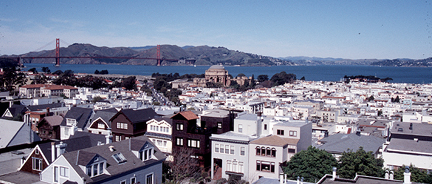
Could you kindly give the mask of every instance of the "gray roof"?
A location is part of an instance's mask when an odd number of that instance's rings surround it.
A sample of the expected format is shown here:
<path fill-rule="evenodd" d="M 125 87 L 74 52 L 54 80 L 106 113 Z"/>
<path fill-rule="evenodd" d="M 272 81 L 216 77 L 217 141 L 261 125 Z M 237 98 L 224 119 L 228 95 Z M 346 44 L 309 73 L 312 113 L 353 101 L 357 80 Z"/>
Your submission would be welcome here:
<path fill-rule="evenodd" d="M 148 108 L 144 109 L 135 110 L 131 109 L 124 109 L 119 112 L 119 113 L 121 112 L 133 123 L 139 123 L 147 121 L 153 118 L 157 115 L 155 111 L 151 108 Z"/>
<path fill-rule="evenodd" d="M 242 114 L 235 118 L 235 119 L 242 120 L 255 120 L 256 122 L 257 118 L 257 115 L 255 114 L 248 113 L 246 114 Z"/>
<path fill-rule="evenodd" d="M 40 139 L 35 132 L 32 131 L 29 126 L 23 122 L 8 120 L 4 119 L 0 119 L 0 149 L 5 147 L 17 145 L 30 143 L 32 142 L 39 141 Z"/>
<path fill-rule="evenodd" d="M 166 158 L 163 152 L 162 152 L 155 146 L 152 143 L 146 136 L 139 136 L 126 140 L 98 146 L 88 148 L 76 151 L 63 154 L 66 160 L 71 164 L 75 171 L 89 183 L 96 182 L 100 182 L 106 179 L 129 171 L 135 169 L 152 166 L 154 162 L 155 163 L 160 163 Z M 97 155 L 105 159 L 107 163 L 108 167 L 105 169 L 112 175 L 104 175 L 90 178 L 79 166 L 76 162 L 82 159 L 81 156 L 85 160 L 90 158 L 91 154 Z M 155 151 L 154 155 L 157 159 L 152 159 L 145 161 L 141 161 L 131 150 L 138 148 L 142 148 L 146 145 L 151 145 Z M 114 160 L 113 155 L 119 153 L 120 153 L 126 158 L 126 162 L 119 164 Z M 114 150 L 111 153 L 109 147 L 113 146 Z M 84 155 L 80 154 L 85 151 Z"/>
<path fill-rule="evenodd" d="M 354 183 L 359 184 L 393 184 L 400 183 L 400 184 L 404 183 L 403 181 L 399 180 L 392 180 L 383 178 L 368 176 L 358 175 L 353 179 L 337 178 L 333 180 L 332 177 L 332 175 L 326 174 L 316 183 L 319 184 L 346 184 L 350 183 L 350 184 Z M 416 184 L 416 182 L 412 182 L 412 184 Z"/>
<path fill-rule="evenodd" d="M 392 138 L 389 145 L 388 145 L 386 149 L 390 151 L 392 150 L 396 150 L 414 152 L 427 153 L 431 154 L 432 152 L 432 141 L 428 141 L 420 139 L 416 141 L 413 139 L 406 139 Z"/>
<path fill-rule="evenodd" d="M 75 119 L 77 122 L 77 127 L 83 129 L 86 125 L 93 112 L 93 109 L 89 108 L 73 107 L 66 113 L 66 114 L 63 121 L 62 120 L 61 126 L 66 126 L 66 119 L 68 118 Z"/>
<path fill-rule="evenodd" d="M 363 148 L 366 152 L 371 151 L 375 154 L 385 141 L 385 139 L 373 136 L 368 136 L 352 134 L 336 134 L 322 139 L 320 142 L 325 143 L 317 148 L 325 150 L 330 153 L 342 153 L 348 149 L 353 150 L 351 151 L 356 151 L 360 148 L 358 147 L 363 147 Z"/>
<path fill-rule="evenodd" d="M 74 135 L 69 138 L 71 139 L 63 140 L 62 142 L 67 144 L 65 149 L 65 153 L 95 146 L 97 146 L 99 142 L 104 143 L 105 143 L 106 139 L 104 135 L 88 133 L 89 132 L 81 132 L 77 131 Z M 48 143 L 39 144 L 39 146 L 45 157 L 50 164 L 52 162 L 51 153 L 51 142 L 46 142 Z M 61 141 L 56 141 L 54 142 L 57 146 Z"/>
<path fill-rule="evenodd" d="M 12 183 L 29 184 L 34 183 L 40 181 L 40 179 L 39 175 L 35 174 L 32 174 L 28 172 L 20 171 L 16 171 L 18 172 L 15 172 L 7 174 L 0 176 L 0 181 L 6 181 Z"/>
<path fill-rule="evenodd" d="M 432 136 L 432 124 L 413 123 L 401 122 L 396 122 L 395 124 L 394 122 L 392 129 L 390 129 L 391 133 L 394 134 L 400 134 L 413 135 Z M 412 129 L 410 129 L 411 123 L 412 125 Z M 402 131 L 399 130 L 401 129 Z"/>
<path fill-rule="evenodd" d="M 49 109 L 54 108 L 62 107 L 65 105 L 62 103 L 54 103 L 52 104 L 35 105 L 31 105 L 26 107 L 31 111 L 37 111 L 44 110 L 48 108 L 51 108 Z"/>
<path fill-rule="evenodd" d="M 109 121 L 118 111 L 114 108 L 110 108 L 110 109 L 99 110 L 95 111 L 95 114 L 93 118 L 93 121 L 99 118 L 100 118 L 108 124 L 108 126 L 111 126 L 111 122 L 110 124 Z"/>

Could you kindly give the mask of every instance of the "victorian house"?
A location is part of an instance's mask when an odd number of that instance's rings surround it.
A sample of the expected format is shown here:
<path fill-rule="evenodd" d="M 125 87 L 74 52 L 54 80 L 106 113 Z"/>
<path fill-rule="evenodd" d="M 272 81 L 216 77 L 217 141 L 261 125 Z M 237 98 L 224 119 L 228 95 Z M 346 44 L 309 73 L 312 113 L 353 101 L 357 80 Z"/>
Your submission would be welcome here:
<path fill-rule="evenodd" d="M 111 129 L 113 137 L 113 142 L 117 142 L 123 140 L 128 139 L 132 137 L 140 136 L 145 134 L 147 129 L 147 121 L 148 121 L 158 116 L 152 108 L 147 108 L 145 109 L 134 110 L 132 109 L 123 109 L 118 112 L 109 120 L 111 123 Z"/>

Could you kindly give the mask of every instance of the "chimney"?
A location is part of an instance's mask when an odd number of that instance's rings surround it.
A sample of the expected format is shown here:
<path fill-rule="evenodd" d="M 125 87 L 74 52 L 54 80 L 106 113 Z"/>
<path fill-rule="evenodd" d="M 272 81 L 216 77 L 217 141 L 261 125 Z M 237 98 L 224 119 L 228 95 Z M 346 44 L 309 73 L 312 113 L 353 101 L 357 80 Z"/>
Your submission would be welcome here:
<path fill-rule="evenodd" d="M 409 170 L 409 166 L 407 166 L 405 167 L 404 178 L 404 184 L 411 184 L 410 178 L 411 174 Z"/>
<path fill-rule="evenodd" d="M 48 106 L 46 109 L 46 116 L 50 116 L 50 108 Z"/>
<path fill-rule="evenodd" d="M 110 144 L 112 142 L 112 138 L 111 140 L 112 136 L 111 135 L 107 135 L 105 136 L 106 140 L 105 144 Z"/>
<path fill-rule="evenodd" d="M 56 159 L 55 148 L 55 142 L 51 142 L 51 162 L 52 162 Z"/>
<path fill-rule="evenodd" d="M 394 180 L 394 172 L 392 171 L 390 171 L 389 175 L 389 179 L 392 180 Z"/>
<path fill-rule="evenodd" d="M 300 184 L 300 176 L 297 176 L 297 184 Z"/>
<path fill-rule="evenodd" d="M 332 180 L 335 180 L 336 178 L 336 172 L 337 168 L 335 167 L 333 167 L 332 178 Z"/>
<path fill-rule="evenodd" d="M 56 145 L 57 151 L 57 157 L 58 157 L 64 153 L 65 151 L 65 149 L 67 145 L 66 143 L 60 142 L 60 144 L 58 145 Z"/>

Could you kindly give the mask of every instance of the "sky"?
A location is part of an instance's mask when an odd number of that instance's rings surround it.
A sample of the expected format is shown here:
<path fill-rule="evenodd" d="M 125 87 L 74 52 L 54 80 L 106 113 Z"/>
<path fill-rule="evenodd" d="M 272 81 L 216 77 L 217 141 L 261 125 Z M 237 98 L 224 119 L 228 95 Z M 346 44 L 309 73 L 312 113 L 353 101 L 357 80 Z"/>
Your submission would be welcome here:
<path fill-rule="evenodd" d="M 21 0 L 2 0 L 0 4 L 0 55 L 21 54 L 36 51 L 55 49 L 55 39 L 60 38 L 62 48 L 74 43 L 87 43 L 98 46 L 117 47 L 133 47 L 162 44 L 184 46 L 189 45 L 196 46 L 205 45 L 217 47 L 221 46 L 233 50 L 274 57 L 302 56 L 315 57 L 327 57 L 351 59 L 391 59 L 402 58 L 421 59 L 432 57 L 432 0 L 315 0 L 274 0 L 270 1 L 240 0 L 172 0 L 149 1 L 85 0 L 72 0 L 68 1 L 50 0 L 35 1 Z"/>

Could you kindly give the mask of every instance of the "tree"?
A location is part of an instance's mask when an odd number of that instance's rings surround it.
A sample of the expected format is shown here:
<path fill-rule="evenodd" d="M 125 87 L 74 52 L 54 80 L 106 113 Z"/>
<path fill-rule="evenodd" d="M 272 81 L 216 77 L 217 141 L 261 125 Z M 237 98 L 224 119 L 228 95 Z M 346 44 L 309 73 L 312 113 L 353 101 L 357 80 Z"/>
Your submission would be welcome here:
<path fill-rule="evenodd" d="M 411 182 L 430 183 L 432 183 L 432 174 L 428 174 L 427 172 L 416 167 L 415 168 L 412 164 L 409 166 L 409 170 L 411 173 Z M 406 166 L 404 164 L 401 168 L 397 169 L 394 173 L 394 179 L 399 180 L 404 180 L 404 174 Z"/>
<path fill-rule="evenodd" d="M 54 72 L 51 74 L 60 75 L 64 72 L 60 70 L 58 70 Z"/>
<path fill-rule="evenodd" d="M 50 69 L 47 67 L 42 67 L 42 72 L 50 74 L 48 73 L 51 73 Z"/>
<path fill-rule="evenodd" d="M 283 169 L 284 171 L 290 179 L 295 179 L 299 176 L 300 177 L 304 177 L 305 181 L 310 182 L 314 182 L 318 180 L 326 174 L 332 174 L 332 168 L 337 165 L 337 160 L 329 153 L 324 150 L 319 149 L 311 146 L 309 146 L 307 150 L 300 151 L 293 156 Z"/>
<path fill-rule="evenodd" d="M 304 75 L 300 80 L 303 80 L 304 82 L 305 78 Z"/>
<path fill-rule="evenodd" d="M 296 75 L 294 74 L 288 74 L 284 71 L 279 73 L 274 74 L 270 80 L 273 84 L 273 86 L 277 86 L 282 85 L 286 83 L 292 83 L 295 79 L 296 81 Z"/>
<path fill-rule="evenodd" d="M 36 69 L 37 68 L 32 68 L 27 71 L 29 71 L 35 74 L 37 74 L 38 73 Z"/>
<path fill-rule="evenodd" d="M 185 149 L 181 148 L 183 149 L 178 149 L 175 151 L 173 151 L 173 161 L 168 164 L 169 169 L 168 176 L 168 178 L 172 181 L 169 183 L 173 183 L 175 184 L 180 183 L 187 178 L 191 176 L 195 173 L 200 173 L 200 168 L 198 163 L 198 159 L 191 157 L 194 155 L 194 151 L 192 149 L 188 148 Z"/>
<path fill-rule="evenodd" d="M 99 74 L 109 74 L 108 70 L 101 70 Z"/>
<path fill-rule="evenodd" d="M 95 104 L 95 103 L 103 100 L 103 98 L 99 96 L 95 96 L 92 100 L 92 103 Z"/>
<path fill-rule="evenodd" d="M 257 78 L 258 82 L 261 82 L 259 83 L 269 80 L 268 75 L 259 75 Z"/>
<path fill-rule="evenodd" d="M 374 100 L 374 96 L 372 95 L 368 98 L 366 99 L 369 101 L 373 101 Z"/>
<path fill-rule="evenodd" d="M 256 82 L 254 78 L 254 76 L 252 73 L 251 84 L 251 88 L 255 88 Z"/>
<path fill-rule="evenodd" d="M 240 73 L 236 76 L 239 78 L 246 76 L 245 74 L 241 73 Z"/>
<path fill-rule="evenodd" d="M 0 82 L 2 89 L 0 90 L 4 91 L 6 91 L 5 90 L 10 92 L 14 91 L 15 87 L 18 86 L 18 87 L 23 85 L 25 84 L 27 80 L 24 73 L 18 72 L 17 73 L 17 69 L 14 67 L 5 67 L 7 68 L 3 68 L 3 74 L 0 78 Z"/>
<path fill-rule="evenodd" d="M 353 179 L 356 174 L 361 175 L 373 176 L 378 177 L 383 177 L 386 172 L 382 169 L 384 160 L 381 158 L 375 158 L 371 151 L 367 152 L 361 147 L 355 152 L 349 150 L 343 153 L 339 160 L 338 171 L 339 176 L 343 178 Z"/>
<path fill-rule="evenodd" d="M 99 70 L 95 70 L 94 74 L 99 74 L 100 73 Z"/>
<path fill-rule="evenodd" d="M 136 90 L 137 86 L 136 88 L 136 77 L 134 76 L 129 76 L 131 77 L 124 78 L 122 81 L 122 82 L 121 86 L 126 88 L 126 90 Z"/>

